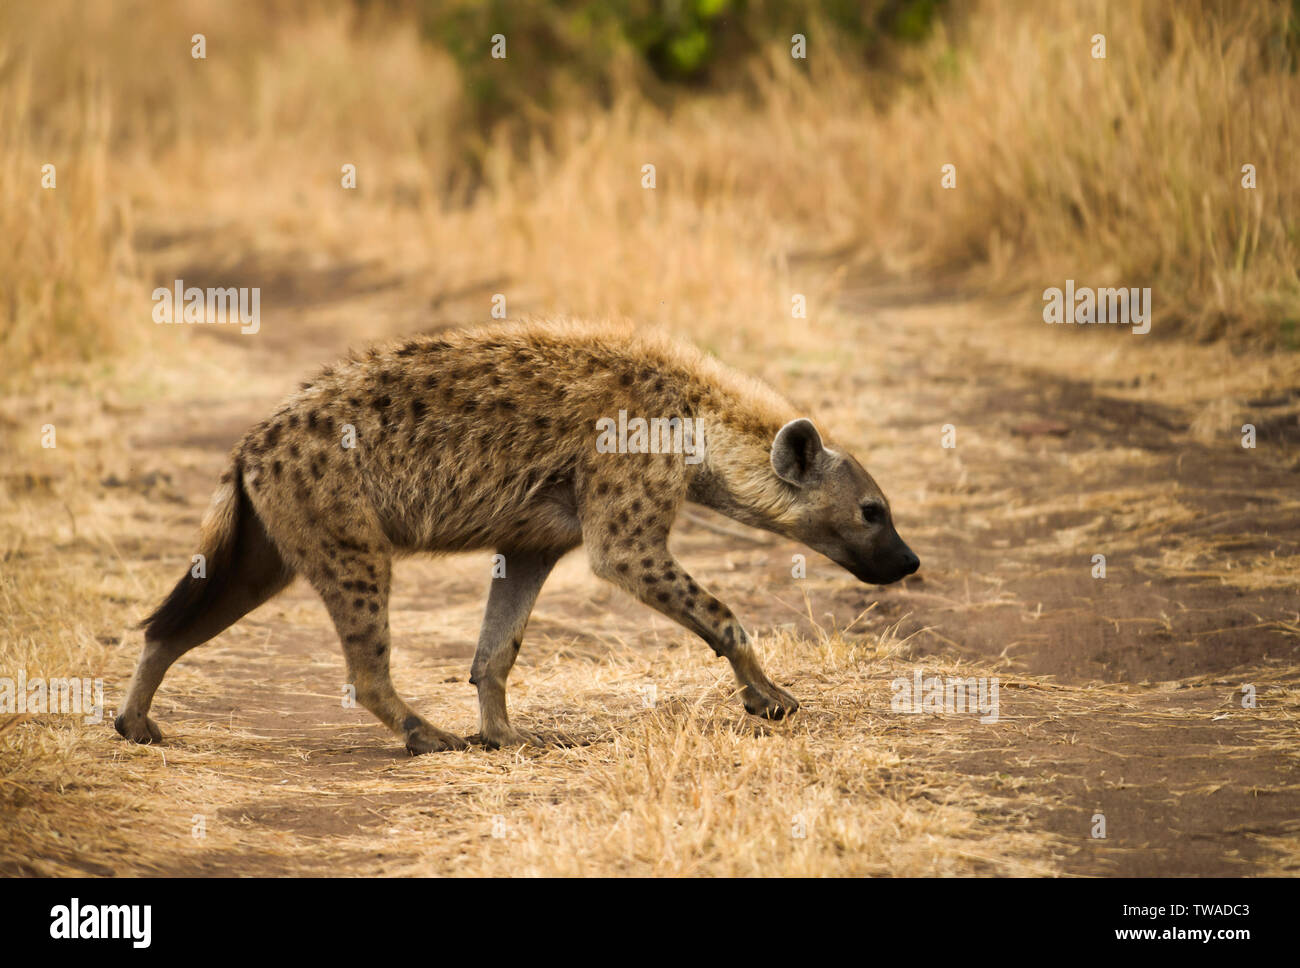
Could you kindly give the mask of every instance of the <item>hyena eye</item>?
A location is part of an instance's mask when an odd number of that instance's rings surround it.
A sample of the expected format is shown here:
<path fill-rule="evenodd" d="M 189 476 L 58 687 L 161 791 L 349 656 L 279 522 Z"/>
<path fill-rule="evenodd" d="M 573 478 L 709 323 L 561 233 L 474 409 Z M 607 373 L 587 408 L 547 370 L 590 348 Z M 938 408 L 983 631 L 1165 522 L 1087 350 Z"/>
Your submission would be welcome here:
<path fill-rule="evenodd" d="M 862 518 L 864 522 L 870 525 L 878 524 L 884 520 L 884 509 L 883 505 L 877 502 L 869 502 L 863 504 L 860 509 Z"/>

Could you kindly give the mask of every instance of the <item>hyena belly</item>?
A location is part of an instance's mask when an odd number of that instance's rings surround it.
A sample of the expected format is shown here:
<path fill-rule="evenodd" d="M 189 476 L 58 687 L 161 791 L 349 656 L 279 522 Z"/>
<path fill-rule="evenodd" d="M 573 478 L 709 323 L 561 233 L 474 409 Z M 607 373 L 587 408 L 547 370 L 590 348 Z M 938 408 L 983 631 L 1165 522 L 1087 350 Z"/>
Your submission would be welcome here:
<path fill-rule="evenodd" d="M 412 500 L 402 479 L 370 482 L 366 494 L 395 553 L 467 551 L 484 549 L 508 551 L 556 549 L 568 550 L 581 543 L 582 537 L 572 470 L 563 467 L 543 476 L 534 469 L 519 468 L 508 480 L 495 481 L 482 467 L 469 466 L 460 473 L 451 472 L 428 478 L 422 492 Z M 465 479 L 477 470 L 479 475 L 470 482 Z"/>
<path fill-rule="evenodd" d="M 445 552 L 484 549 L 569 549 L 581 542 L 581 531 L 574 484 L 576 457 L 568 448 L 541 447 L 539 430 L 517 408 L 488 420 L 467 420 L 464 414 L 444 413 L 417 399 L 418 421 L 404 421 L 396 416 L 366 424 L 359 460 L 362 494 L 395 552 Z"/>

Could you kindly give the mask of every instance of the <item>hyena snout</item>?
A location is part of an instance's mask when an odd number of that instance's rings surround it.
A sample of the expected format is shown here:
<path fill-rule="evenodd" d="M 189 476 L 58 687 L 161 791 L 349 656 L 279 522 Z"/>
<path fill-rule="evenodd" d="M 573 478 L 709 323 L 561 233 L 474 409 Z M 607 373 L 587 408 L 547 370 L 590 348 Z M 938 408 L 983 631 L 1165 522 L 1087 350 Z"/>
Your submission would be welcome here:
<path fill-rule="evenodd" d="M 914 573 L 920 568 L 920 559 L 910 548 L 904 544 L 901 550 L 901 558 L 900 563 L 901 573 L 899 577 L 905 577 Z"/>
<path fill-rule="evenodd" d="M 883 549 L 876 549 L 866 555 L 860 557 L 847 569 L 858 579 L 868 584 L 885 585 L 896 582 L 916 572 L 920 566 L 920 559 L 904 541 L 895 534 L 894 539 Z"/>

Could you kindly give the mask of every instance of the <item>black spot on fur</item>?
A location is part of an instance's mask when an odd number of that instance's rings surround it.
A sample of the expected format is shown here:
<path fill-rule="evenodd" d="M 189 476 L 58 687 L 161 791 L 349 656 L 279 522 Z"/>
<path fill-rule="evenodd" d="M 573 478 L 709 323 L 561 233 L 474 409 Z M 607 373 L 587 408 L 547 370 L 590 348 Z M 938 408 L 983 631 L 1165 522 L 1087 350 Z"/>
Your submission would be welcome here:
<path fill-rule="evenodd" d="M 323 437 L 329 437 L 333 436 L 333 420 L 328 415 L 318 411 L 311 411 L 308 415 L 307 425 L 308 429 Z"/>

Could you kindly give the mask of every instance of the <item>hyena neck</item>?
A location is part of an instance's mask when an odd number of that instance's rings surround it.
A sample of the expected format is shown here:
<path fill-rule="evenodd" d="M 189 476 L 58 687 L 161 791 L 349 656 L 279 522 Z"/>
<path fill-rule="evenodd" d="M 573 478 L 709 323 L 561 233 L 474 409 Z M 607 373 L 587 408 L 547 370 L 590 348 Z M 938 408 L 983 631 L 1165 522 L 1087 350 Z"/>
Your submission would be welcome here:
<path fill-rule="evenodd" d="M 777 530 L 788 513 L 795 497 L 792 490 L 776 476 L 770 465 L 770 445 L 777 428 L 771 429 L 762 422 L 747 422 L 742 425 L 715 415 L 704 420 L 705 458 L 691 484 L 689 499 L 745 524 L 767 530 Z"/>

